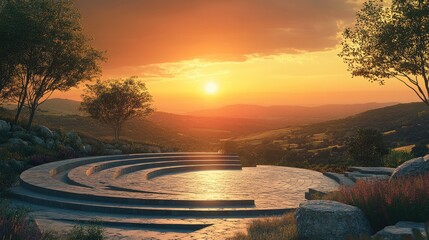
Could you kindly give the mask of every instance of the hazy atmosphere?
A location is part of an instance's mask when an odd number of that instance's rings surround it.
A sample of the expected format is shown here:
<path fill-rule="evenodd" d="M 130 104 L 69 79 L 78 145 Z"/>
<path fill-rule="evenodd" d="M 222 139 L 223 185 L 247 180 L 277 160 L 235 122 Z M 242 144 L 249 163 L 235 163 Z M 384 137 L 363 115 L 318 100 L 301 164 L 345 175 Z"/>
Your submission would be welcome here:
<path fill-rule="evenodd" d="M 93 43 L 98 49 L 106 51 L 108 60 L 103 66 L 102 79 L 136 76 L 145 81 L 154 98 L 154 104 L 158 111 L 181 113 L 233 104 L 280 105 L 293 105 L 314 106 L 327 104 L 381 102 L 408 102 L 416 100 L 412 92 L 406 90 L 399 81 L 389 81 L 383 86 L 371 83 L 359 77 L 352 78 L 341 58 L 337 56 L 340 51 L 339 46 L 341 32 L 354 21 L 355 12 L 362 4 L 358 1 L 332 0 L 323 1 L 313 0 L 292 1 L 274 0 L 261 1 L 255 0 L 222 1 L 214 0 L 203 1 L 193 0 L 161 1 L 151 0 L 147 1 L 131 0 L 125 3 L 120 0 L 75 0 L 75 4 L 81 12 L 84 31 L 93 38 Z M 54 93 L 53 97 L 80 100 L 81 89 L 74 89 L 65 93 Z M 210 82 L 215 83 L 218 87 L 216 94 L 207 94 L 203 87 Z"/>
<path fill-rule="evenodd" d="M 429 0 L 64 0 L 0 0 L 0 240 L 367 240 L 429 240 Z"/>

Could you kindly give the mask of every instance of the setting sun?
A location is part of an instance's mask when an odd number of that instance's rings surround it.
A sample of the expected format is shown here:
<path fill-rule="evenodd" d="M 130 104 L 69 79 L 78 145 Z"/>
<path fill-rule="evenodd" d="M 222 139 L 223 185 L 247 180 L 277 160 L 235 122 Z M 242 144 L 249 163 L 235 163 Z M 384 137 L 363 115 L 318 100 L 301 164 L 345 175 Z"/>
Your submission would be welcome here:
<path fill-rule="evenodd" d="M 204 89 L 205 93 L 208 94 L 213 94 L 217 93 L 218 89 L 218 85 L 214 82 L 209 82 L 205 84 Z"/>

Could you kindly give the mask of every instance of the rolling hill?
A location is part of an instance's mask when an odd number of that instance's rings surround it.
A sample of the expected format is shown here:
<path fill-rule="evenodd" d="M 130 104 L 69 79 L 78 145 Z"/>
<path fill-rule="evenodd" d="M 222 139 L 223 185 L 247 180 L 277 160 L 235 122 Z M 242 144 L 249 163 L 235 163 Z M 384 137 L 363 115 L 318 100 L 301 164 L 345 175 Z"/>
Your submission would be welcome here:
<path fill-rule="evenodd" d="M 366 103 L 364 104 L 341 104 L 325 105 L 313 107 L 293 106 L 284 105 L 282 106 L 269 106 L 247 105 L 242 104 L 238 105 L 231 105 L 220 108 L 198 111 L 189 113 L 187 115 L 207 117 L 222 117 L 248 119 L 261 119 L 270 120 L 280 125 L 299 125 L 319 122 L 342 118 L 353 115 L 370 110 L 393 105 L 397 103 Z"/>
<path fill-rule="evenodd" d="M 392 103 L 368 103 L 366 104 L 338 105 L 327 105 L 316 107 L 286 106 L 271 106 L 267 107 L 252 105 L 234 105 L 228 106 L 218 109 L 208 110 L 191 113 L 187 115 L 182 115 L 163 112 L 155 112 L 146 119 L 158 127 L 199 139 L 213 141 L 261 131 L 270 130 L 292 125 L 300 125 L 324 121 L 348 116 L 368 110 L 385 106 L 392 105 Z M 80 102 L 63 99 L 50 99 L 40 106 L 40 112 L 47 115 L 77 115 L 82 114 L 78 110 Z"/>
<path fill-rule="evenodd" d="M 286 145 L 295 144 L 302 142 L 308 144 L 312 142 L 323 141 L 331 146 L 342 145 L 345 139 L 355 133 L 358 128 L 375 128 L 383 132 L 386 140 L 391 148 L 405 146 L 421 141 L 425 141 L 429 143 L 429 107 L 422 103 L 409 103 L 407 104 L 399 104 L 378 109 L 368 111 L 345 118 L 297 127 L 289 127 L 243 135 L 232 139 L 236 141 L 246 141 L 251 143 L 270 142 L 274 141 L 280 144 Z"/>

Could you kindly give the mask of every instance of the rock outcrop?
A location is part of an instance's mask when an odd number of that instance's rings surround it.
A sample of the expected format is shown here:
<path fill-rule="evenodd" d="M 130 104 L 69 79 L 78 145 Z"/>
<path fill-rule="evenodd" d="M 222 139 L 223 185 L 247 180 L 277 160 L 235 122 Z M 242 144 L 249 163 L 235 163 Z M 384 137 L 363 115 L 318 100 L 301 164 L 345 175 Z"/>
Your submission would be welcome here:
<path fill-rule="evenodd" d="M 415 176 L 417 175 L 429 173 L 429 155 L 425 155 L 427 156 L 415 158 L 408 161 L 407 161 L 396 168 L 392 175 L 391 174 L 390 180 L 396 179 L 407 176 Z"/>
<path fill-rule="evenodd" d="M 7 132 L 11 129 L 11 125 L 5 121 L 4 120 L 0 120 L 0 132 Z"/>
<path fill-rule="evenodd" d="M 301 204 L 295 215 L 297 223 L 299 238 L 305 240 L 305 239 L 332 240 L 345 239 L 351 237 L 357 238 L 362 235 L 370 236 L 372 232 L 370 225 L 363 213 L 359 208 L 334 201 L 313 200 Z"/>
<path fill-rule="evenodd" d="M 53 132 L 48 128 L 44 126 L 40 125 L 38 128 L 38 132 L 40 135 L 42 137 L 46 139 L 52 139 L 54 136 Z"/>
<path fill-rule="evenodd" d="M 414 239 L 412 231 L 412 229 L 416 229 L 423 235 L 425 235 L 425 224 L 423 223 L 409 222 L 399 222 L 392 226 L 388 226 L 376 233 L 374 236 L 376 239 L 391 240 L 413 239 Z"/>

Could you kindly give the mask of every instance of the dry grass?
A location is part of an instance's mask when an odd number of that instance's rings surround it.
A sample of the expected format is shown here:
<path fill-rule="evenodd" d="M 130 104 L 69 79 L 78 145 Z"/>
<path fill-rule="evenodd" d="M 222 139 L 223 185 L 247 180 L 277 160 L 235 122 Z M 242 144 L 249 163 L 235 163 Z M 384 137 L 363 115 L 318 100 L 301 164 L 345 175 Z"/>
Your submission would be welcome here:
<path fill-rule="evenodd" d="M 358 207 L 364 212 L 374 230 L 377 231 L 389 225 L 393 225 L 400 221 L 404 221 L 425 222 L 429 220 L 429 174 L 420 176 L 404 178 L 392 181 L 360 181 L 355 185 L 351 187 L 342 187 L 339 192 L 328 197 L 329 199 L 341 202 Z"/>
<path fill-rule="evenodd" d="M 297 230 L 296 221 L 294 217 L 294 212 L 286 214 L 280 218 L 271 218 L 256 220 L 251 223 L 247 230 L 248 232 L 247 234 L 241 233 L 236 234 L 236 235 L 228 240 L 298 240 L 298 235 Z"/>
<path fill-rule="evenodd" d="M 29 210 L 24 208 L 19 208 L 11 207 L 7 201 L 0 199 L 0 239 L 7 240 L 36 240 L 41 239 L 42 236 L 33 220 L 28 216 Z"/>

